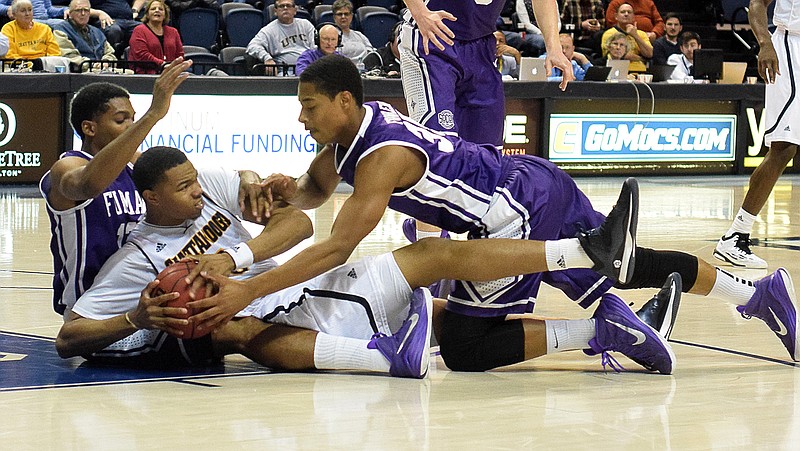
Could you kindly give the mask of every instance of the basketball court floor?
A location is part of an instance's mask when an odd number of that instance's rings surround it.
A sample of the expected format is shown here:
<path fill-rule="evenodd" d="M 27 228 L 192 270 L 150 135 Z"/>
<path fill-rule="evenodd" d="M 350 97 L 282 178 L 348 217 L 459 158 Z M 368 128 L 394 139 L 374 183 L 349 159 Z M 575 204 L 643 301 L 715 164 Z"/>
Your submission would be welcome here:
<path fill-rule="evenodd" d="M 362 374 L 336 373 L 274 373 L 239 356 L 228 357 L 222 367 L 194 371 L 156 372 L 99 368 L 85 365 L 80 358 L 61 360 L 52 345 L 62 319 L 52 311 L 48 220 L 43 201 L 32 187 L 0 187 L 0 450 L 205 449 L 632 449 L 797 449 L 800 445 L 800 371 L 772 331 L 759 319 L 745 320 L 725 301 L 684 294 L 671 342 L 678 361 L 672 376 L 651 374 L 620 354 L 614 355 L 627 371 L 617 373 L 602 368 L 599 356 L 589 357 L 578 351 L 548 356 L 506 368 L 478 374 L 451 372 L 435 354 L 429 376 L 421 381 Z M 727 229 L 747 190 L 746 176 L 639 178 L 641 193 L 639 243 L 644 246 L 692 252 L 714 263 L 711 253 L 718 237 Z M 800 284 L 800 176 L 784 176 L 755 224 L 756 252 L 770 263 L 770 272 L 783 265 Z M 382 222 L 351 258 L 381 253 L 406 244 L 401 231 L 402 216 L 388 211 Z M 537 301 L 536 315 L 550 317 L 588 318 L 594 309 L 583 310 L 554 289 L 545 288 Z M 621 186 L 622 178 L 579 178 L 578 183 L 600 211 L 609 212 Z M 313 214 L 318 237 L 325 236 L 347 193 L 341 193 Z M 620 291 L 623 298 L 640 306 L 655 290 Z M 761 278 L 767 271 L 730 269 L 746 278 Z"/>

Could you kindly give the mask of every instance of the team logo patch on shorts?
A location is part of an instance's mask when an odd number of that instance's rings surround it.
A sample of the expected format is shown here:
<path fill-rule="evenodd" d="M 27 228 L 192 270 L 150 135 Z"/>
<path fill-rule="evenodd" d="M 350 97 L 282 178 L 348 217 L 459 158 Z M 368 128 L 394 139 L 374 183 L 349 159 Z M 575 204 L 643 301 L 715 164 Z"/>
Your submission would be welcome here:
<path fill-rule="evenodd" d="M 445 129 L 451 129 L 455 126 L 453 113 L 449 110 L 444 110 L 438 113 L 438 119 L 439 125 Z"/>

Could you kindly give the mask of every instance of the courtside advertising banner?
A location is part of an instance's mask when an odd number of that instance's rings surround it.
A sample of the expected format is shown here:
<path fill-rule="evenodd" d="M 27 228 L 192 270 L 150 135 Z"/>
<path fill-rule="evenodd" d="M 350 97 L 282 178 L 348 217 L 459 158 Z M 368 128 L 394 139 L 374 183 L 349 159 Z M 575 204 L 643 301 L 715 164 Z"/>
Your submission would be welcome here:
<path fill-rule="evenodd" d="M 658 115 L 570 114 L 554 114 L 550 116 L 549 131 L 549 160 L 557 163 L 608 162 L 618 161 L 622 162 L 733 161 L 735 148 L 736 115 Z"/>
<path fill-rule="evenodd" d="M 252 170 L 265 177 L 273 173 L 281 173 L 295 177 L 303 174 L 308 168 L 317 151 L 317 144 L 298 120 L 300 105 L 295 96 L 217 95 L 174 95 L 167 115 L 157 123 L 140 147 L 141 152 L 155 146 L 170 146 L 182 150 L 196 167 L 222 167 L 239 170 L 246 169 Z M 131 94 L 131 102 L 138 117 L 145 113 L 150 105 L 152 96 L 148 94 Z M 79 150 L 81 143 L 76 134 L 73 147 Z"/>

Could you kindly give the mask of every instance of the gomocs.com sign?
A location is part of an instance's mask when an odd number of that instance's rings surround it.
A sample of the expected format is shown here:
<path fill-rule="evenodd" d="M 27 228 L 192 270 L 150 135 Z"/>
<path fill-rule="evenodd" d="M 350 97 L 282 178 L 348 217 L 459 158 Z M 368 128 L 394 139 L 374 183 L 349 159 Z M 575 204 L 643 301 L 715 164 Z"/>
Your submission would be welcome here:
<path fill-rule="evenodd" d="M 734 157 L 736 115 L 596 115 L 552 114 L 550 121 L 549 160 L 556 162 L 617 161 L 732 161 Z"/>

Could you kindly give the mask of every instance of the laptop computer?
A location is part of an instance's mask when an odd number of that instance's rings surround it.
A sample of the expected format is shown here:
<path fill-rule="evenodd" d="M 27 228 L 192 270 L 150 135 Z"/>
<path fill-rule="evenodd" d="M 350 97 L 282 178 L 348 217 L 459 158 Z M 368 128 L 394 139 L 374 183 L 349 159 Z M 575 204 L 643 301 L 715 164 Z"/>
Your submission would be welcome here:
<path fill-rule="evenodd" d="M 743 82 L 747 66 L 747 62 L 723 62 L 722 75 L 721 79 L 719 81 L 720 84 L 740 84 Z"/>
<path fill-rule="evenodd" d="M 519 81 L 546 81 L 547 78 L 544 59 L 538 58 L 523 57 L 520 64 L 519 77 Z"/>
<path fill-rule="evenodd" d="M 608 60 L 605 64 L 611 68 L 610 73 L 608 77 L 608 81 L 626 81 L 630 62 L 629 60 Z"/>
<path fill-rule="evenodd" d="M 653 74 L 653 82 L 662 82 L 666 81 L 670 79 L 675 67 L 674 65 L 651 65 L 649 69 L 648 68 L 648 73 Z"/>
<path fill-rule="evenodd" d="M 586 71 L 583 80 L 586 81 L 606 81 L 611 71 L 611 67 L 605 66 L 590 66 Z"/>

